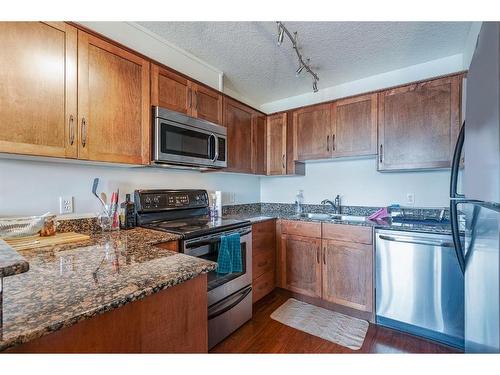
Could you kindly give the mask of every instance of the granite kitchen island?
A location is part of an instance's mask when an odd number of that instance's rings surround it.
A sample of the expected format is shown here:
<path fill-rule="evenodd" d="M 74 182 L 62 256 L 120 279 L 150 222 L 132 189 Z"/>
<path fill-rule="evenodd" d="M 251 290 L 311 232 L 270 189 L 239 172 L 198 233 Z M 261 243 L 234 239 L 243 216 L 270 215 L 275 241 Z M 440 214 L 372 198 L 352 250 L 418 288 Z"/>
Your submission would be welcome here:
<path fill-rule="evenodd" d="M 29 262 L 29 271 L 3 278 L 3 323 L 0 339 L 0 351 L 20 352 L 207 352 L 207 291 L 206 274 L 216 268 L 216 263 L 184 255 L 175 251 L 179 236 L 168 233 L 137 228 L 127 231 L 91 234 L 89 241 L 23 251 L 19 252 L 19 259 L 25 262 L 20 267 L 26 268 Z M 2 241 L 2 247 L 5 251 L 0 254 L 7 254 L 8 245 Z M 9 256 L 14 257 L 11 250 Z"/>

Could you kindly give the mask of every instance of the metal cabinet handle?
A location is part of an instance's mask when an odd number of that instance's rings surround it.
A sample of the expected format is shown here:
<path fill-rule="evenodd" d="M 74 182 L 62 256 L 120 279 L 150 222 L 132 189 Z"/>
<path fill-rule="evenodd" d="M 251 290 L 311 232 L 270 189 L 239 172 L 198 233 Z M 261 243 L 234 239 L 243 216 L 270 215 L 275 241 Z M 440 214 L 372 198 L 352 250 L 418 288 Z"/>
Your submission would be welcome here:
<path fill-rule="evenodd" d="M 318 248 L 317 253 L 317 263 L 320 263 L 320 256 L 321 248 Z"/>
<path fill-rule="evenodd" d="M 332 151 L 335 151 L 335 134 L 333 134 L 332 137 Z"/>
<path fill-rule="evenodd" d="M 326 264 L 326 252 L 327 248 L 325 247 L 324 246 L 323 253 L 323 264 L 327 265 Z"/>
<path fill-rule="evenodd" d="M 380 144 L 379 151 L 379 160 L 381 164 L 383 161 L 383 146 L 384 145 Z"/>
<path fill-rule="evenodd" d="M 286 169 L 285 160 L 285 154 L 283 154 L 282 157 L 282 167 L 284 171 Z"/>
<path fill-rule="evenodd" d="M 85 147 L 87 142 L 87 123 L 85 117 L 82 117 L 81 124 L 82 143 L 82 147 Z"/>
<path fill-rule="evenodd" d="M 190 89 L 188 89 L 188 108 L 191 108 L 192 106 L 192 90 Z"/>
<path fill-rule="evenodd" d="M 330 151 L 329 144 L 329 135 L 327 135 L 327 151 L 329 152 Z"/>
<path fill-rule="evenodd" d="M 71 114 L 69 118 L 69 141 L 70 145 L 73 145 L 74 143 L 75 137 L 74 120 L 74 116 Z"/>
<path fill-rule="evenodd" d="M 195 109 L 197 112 L 198 108 L 198 98 L 197 91 L 194 91 L 195 101 Z"/>

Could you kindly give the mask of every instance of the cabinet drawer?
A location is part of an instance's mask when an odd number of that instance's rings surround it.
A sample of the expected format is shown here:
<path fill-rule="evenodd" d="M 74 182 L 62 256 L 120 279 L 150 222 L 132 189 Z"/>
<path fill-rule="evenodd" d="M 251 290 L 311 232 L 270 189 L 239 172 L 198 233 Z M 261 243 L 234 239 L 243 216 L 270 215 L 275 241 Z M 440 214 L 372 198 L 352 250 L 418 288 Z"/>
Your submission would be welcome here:
<path fill-rule="evenodd" d="M 252 267 L 253 279 L 254 280 L 265 273 L 270 272 L 275 273 L 275 266 L 274 268 L 275 263 L 274 259 L 275 257 L 274 252 L 262 252 L 253 255 L 253 263 Z"/>
<path fill-rule="evenodd" d="M 340 241 L 360 243 L 367 244 L 372 244 L 372 227 L 359 226 L 342 224 L 337 224 L 323 223 L 322 226 L 323 239 L 330 239 Z"/>
<path fill-rule="evenodd" d="M 288 220 L 282 220 L 282 233 L 295 235 L 309 237 L 321 238 L 321 223 L 317 222 L 307 222 Z"/>
<path fill-rule="evenodd" d="M 260 276 L 255 280 L 253 282 L 253 304 L 259 300 L 263 297 L 271 292 L 274 288 L 274 272 L 269 272 Z"/>

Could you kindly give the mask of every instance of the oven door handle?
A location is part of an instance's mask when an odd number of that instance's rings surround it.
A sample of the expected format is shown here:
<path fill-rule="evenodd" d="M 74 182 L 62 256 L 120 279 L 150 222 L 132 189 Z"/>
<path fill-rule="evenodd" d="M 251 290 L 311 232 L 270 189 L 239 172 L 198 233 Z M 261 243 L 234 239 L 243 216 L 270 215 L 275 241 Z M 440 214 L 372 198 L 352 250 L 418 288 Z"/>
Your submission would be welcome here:
<path fill-rule="evenodd" d="M 189 249 L 192 248 L 200 247 L 205 245 L 209 245 L 220 242 L 220 237 L 212 240 L 204 240 L 196 242 L 189 243 L 184 246 Z"/>
<path fill-rule="evenodd" d="M 199 241 L 186 243 L 185 247 L 188 248 L 192 248 L 201 246 L 208 245 L 215 243 L 220 242 L 221 235 L 212 239 L 206 239 Z M 251 229 L 248 230 L 240 233 L 240 237 L 242 237 L 251 233 Z M 230 232 L 226 234 L 228 234 L 239 233 L 237 232 Z"/>
<path fill-rule="evenodd" d="M 208 320 L 212 320 L 230 310 L 236 306 L 241 302 L 250 294 L 252 290 L 252 286 L 250 286 L 239 293 L 240 295 L 236 300 L 228 305 L 226 305 L 226 303 L 231 301 L 233 299 L 232 298 L 227 301 L 221 301 L 221 304 L 225 307 L 223 307 L 219 309 L 214 312 L 209 313 L 208 318 Z"/>

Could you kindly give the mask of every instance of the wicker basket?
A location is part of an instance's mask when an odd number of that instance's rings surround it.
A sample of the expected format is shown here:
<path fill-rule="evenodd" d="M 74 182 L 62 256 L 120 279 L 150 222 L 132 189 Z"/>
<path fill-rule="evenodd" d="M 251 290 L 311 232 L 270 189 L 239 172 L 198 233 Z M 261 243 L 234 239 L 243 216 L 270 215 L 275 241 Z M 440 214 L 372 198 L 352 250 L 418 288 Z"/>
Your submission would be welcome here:
<path fill-rule="evenodd" d="M 8 238 L 28 236 L 36 235 L 44 226 L 46 219 L 53 219 L 55 215 L 48 213 L 40 216 L 22 217 L 0 218 L 0 238 Z"/>

